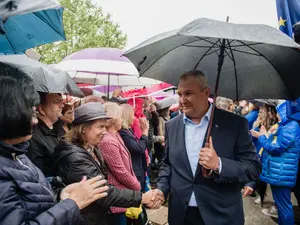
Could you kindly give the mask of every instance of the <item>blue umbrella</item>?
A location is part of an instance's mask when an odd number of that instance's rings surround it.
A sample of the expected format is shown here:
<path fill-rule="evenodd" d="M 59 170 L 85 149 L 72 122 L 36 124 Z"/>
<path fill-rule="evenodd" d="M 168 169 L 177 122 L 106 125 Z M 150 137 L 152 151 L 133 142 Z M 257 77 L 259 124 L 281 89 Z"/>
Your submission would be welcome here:
<path fill-rule="evenodd" d="M 17 15 L 9 17 L 4 21 L 0 18 L 0 53 L 13 54 L 23 52 L 28 49 L 45 44 L 50 43 L 57 41 L 61 41 L 66 40 L 63 25 L 63 18 L 62 20 L 63 9 L 62 8 L 58 9 L 50 9 L 21 15 Z"/>

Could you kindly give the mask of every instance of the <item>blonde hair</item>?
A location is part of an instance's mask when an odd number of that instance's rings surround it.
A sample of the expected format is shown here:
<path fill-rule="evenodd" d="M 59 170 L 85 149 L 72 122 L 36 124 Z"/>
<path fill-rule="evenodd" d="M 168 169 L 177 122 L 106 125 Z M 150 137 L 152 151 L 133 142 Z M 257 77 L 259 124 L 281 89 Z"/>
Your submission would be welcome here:
<path fill-rule="evenodd" d="M 133 122 L 129 120 L 131 120 L 131 116 L 134 112 L 134 110 L 132 106 L 128 104 L 122 104 L 121 106 L 123 110 L 122 111 L 122 120 L 123 118 L 122 127 L 124 129 L 129 129 L 130 127 L 130 122 Z"/>
<path fill-rule="evenodd" d="M 103 104 L 104 109 L 106 114 L 108 114 L 106 115 L 113 118 L 111 120 L 110 118 L 107 122 L 107 127 L 111 127 L 115 122 L 115 118 L 113 117 L 118 117 L 122 118 L 122 107 L 120 107 L 117 103 L 111 102 L 105 102 L 107 103 Z"/>

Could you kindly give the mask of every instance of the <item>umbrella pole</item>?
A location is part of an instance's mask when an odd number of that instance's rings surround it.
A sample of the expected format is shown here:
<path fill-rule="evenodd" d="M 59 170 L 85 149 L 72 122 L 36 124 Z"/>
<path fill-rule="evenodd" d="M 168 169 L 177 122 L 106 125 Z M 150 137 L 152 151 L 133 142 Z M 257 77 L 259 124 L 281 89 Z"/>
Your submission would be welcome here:
<path fill-rule="evenodd" d="M 109 99 L 110 85 L 110 74 L 108 74 L 108 81 L 107 94 L 107 98 Z"/>
<path fill-rule="evenodd" d="M 211 133 L 213 122 L 215 107 L 216 103 L 216 99 L 218 94 L 219 85 L 220 75 L 224 61 L 224 56 L 226 39 L 223 39 L 222 42 L 220 49 L 220 51 L 218 63 L 217 75 L 216 82 L 215 86 L 214 93 L 213 101 L 214 107 L 212 107 L 212 115 L 210 119 L 209 124 L 206 140 L 207 145 L 209 143 L 209 139 L 211 135 Z"/>
<path fill-rule="evenodd" d="M 213 123 L 214 115 L 216 104 L 216 100 L 218 93 L 219 85 L 220 75 L 224 61 L 225 54 L 224 56 L 226 45 L 226 39 L 222 39 L 221 45 L 220 48 L 220 53 L 218 57 L 218 65 L 216 82 L 214 90 L 213 105 L 214 105 L 212 108 L 211 117 L 209 123 L 206 139 L 206 146 L 208 146 L 211 134 Z M 202 167 L 202 173 L 204 177 L 208 177 L 210 171 Z M 229 17 L 227 17 L 227 22 L 229 21 Z"/>

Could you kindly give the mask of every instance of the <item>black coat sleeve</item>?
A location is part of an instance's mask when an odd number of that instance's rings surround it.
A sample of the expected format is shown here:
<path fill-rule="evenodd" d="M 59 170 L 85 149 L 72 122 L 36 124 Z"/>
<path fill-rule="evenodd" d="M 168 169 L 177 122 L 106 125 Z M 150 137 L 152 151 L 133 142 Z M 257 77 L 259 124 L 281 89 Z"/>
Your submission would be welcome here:
<path fill-rule="evenodd" d="M 171 165 L 169 159 L 169 147 L 168 128 L 168 124 L 166 124 L 165 129 L 165 151 L 164 156 L 162 160 L 162 165 L 160 166 L 158 178 L 157 183 L 157 188 L 163 192 L 166 200 L 170 190 L 170 181 L 172 173 L 172 170 Z"/>
<path fill-rule="evenodd" d="M 57 166 L 56 170 L 59 175 L 63 180 L 66 185 L 81 181 L 84 175 L 89 179 L 101 175 L 104 179 L 104 173 L 97 168 L 89 158 L 74 156 L 70 155 L 64 158 Z M 109 186 L 108 194 L 107 197 L 97 200 L 97 204 L 104 208 L 108 208 L 112 206 L 128 208 L 131 207 L 138 207 L 141 203 L 141 199 L 142 195 L 141 192 L 134 191 L 125 189 L 120 190 L 113 186 Z"/>
<path fill-rule="evenodd" d="M 145 155 L 145 152 L 148 146 L 148 137 L 144 135 L 142 135 L 138 142 L 135 137 L 129 132 L 131 131 L 122 130 L 121 129 L 120 134 L 126 146 L 130 152 L 131 154 L 144 155 Z"/>
<path fill-rule="evenodd" d="M 16 192 L 17 188 L 13 182 L 9 181 L 1 180 L 0 183 L 1 192 L 0 193 L 0 224 L 15 225 L 41 225 L 45 224 L 53 225 L 60 224 L 71 225 L 78 224 L 80 220 L 80 211 L 77 205 L 73 200 L 69 199 L 62 201 L 50 208 L 46 211 L 39 214 L 34 218 L 30 220 L 26 218 L 27 210 L 24 206 L 22 202 L 22 197 Z"/>

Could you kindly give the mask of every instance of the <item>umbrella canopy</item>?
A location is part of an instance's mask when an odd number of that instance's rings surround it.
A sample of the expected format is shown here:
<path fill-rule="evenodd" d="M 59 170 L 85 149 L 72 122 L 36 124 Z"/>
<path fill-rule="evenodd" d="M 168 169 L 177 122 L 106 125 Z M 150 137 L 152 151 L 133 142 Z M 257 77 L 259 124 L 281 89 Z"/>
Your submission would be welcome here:
<path fill-rule="evenodd" d="M 125 56 L 129 58 L 139 70 L 141 76 L 149 77 L 167 82 L 176 86 L 181 75 L 190 70 L 202 70 L 207 76 L 210 87 L 218 86 L 216 82 L 219 79 L 219 95 L 235 100 L 260 98 L 263 99 L 296 99 L 300 94 L 300 87 L 299 89 L 300 78 L 299 74 L 300 68 L 300 54 L 298 50 L 300 46 L 287 36 L 274 28 L 264 25 L 246 25 L 227 23 L 209 19 L 197 19 L 180 29 L 167 32 L 151 38 L 125 53 Z M 218 69 L 221 73 L 216 73 Z"/>
<path fill-rule="evenodd" d="M 166 83 L 160 83 L 160 84 L 149 86 L 151 87 L 145 87 L 138 89 L 133 89 L 125 91 L 122 94 L 122 98 L 140 97 L 147 96 L 155 93 L 164 91 L 169 90 L 175 87 L 171 85 Z"/>
<path fill-rule="evenodd" d="M 102 86 L 105 79 L 107 84 L 112 80 L 114 76 L 139 76 L 138 72 L 133 64 L 127 58 L 123 56 L 123 51 L 119 49 L 113 48 L 89 48 L 77 52 L 72 54 L 64 59 L 62 62 L 58 63 L 55 67 L 66 71 L 74 78 L 76 82 L 81 83 L 87 83 L 95 85 L 102 84 Z"/>
<path fill-rule="evenodd" d="M 66 40 L 63 25 L 63 18 L 62 20 L 63 9 L 62 8 L 58 9 L 50 9 L 21 15 L 17 15 L 9 17 L 4 21 L 0 18 L 0 53 L 13 54 L 23 52 L 28 49 L 41 45 L 58 41 Z"/>
<path fill-rule="evenodd" d="M 30 76 L 34 81 L 36 90 L 41 92 L 52 93 L 59 93 L 70 94 L 79 97 L 85 96 L 83 94 L 76 84 L 69 75 L 65 72 L 61 70 L 53 68 L 40 62 L 31 59 L 24 55 L 0 55 L 0 62 L 16 67 L 24 72 Z"/>
<path fill-rule="evenodd" d="M 178 103 L 179 99 L 179 96 L 177 95 L 173 95 L 175 96 L 171 96 L 164 99 L 157 103 L 157 110 L 160 110 L 165 109 L 172 106 L 174 104 Z"/>
<path fill-rule="evenodd" d="M 141 77 L 128 75 L 118 75 L 114 74 L 110 75 L 100 73 L 82 72 L 67 71 L 69 75 L 73 78 L 76 83 L 81 83 L 93 85 L 117 86 L 121 87 L 130 86 L 140 86 L 138 87 L 153 85 L 161 83 L 161 81 L 145 77 Z M 56 66 L 55 66 L 55 68 L 61 68 Z"/>
<path fill-rule="evenodd" d="M 5 19 L 8 17 L 20 14 L 24 14 L 50 9 L 60 8 L 60 6 L 56 1 L 50 0 L 13 0 L 15 1 L 7 0 L 2 0 L 0 3 L 0 18 Z"/>

